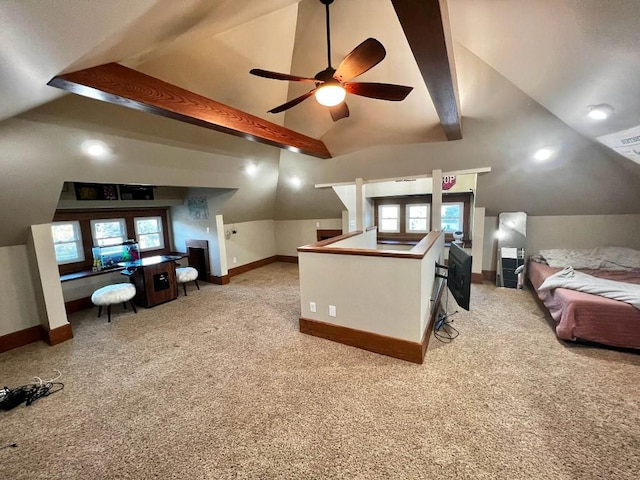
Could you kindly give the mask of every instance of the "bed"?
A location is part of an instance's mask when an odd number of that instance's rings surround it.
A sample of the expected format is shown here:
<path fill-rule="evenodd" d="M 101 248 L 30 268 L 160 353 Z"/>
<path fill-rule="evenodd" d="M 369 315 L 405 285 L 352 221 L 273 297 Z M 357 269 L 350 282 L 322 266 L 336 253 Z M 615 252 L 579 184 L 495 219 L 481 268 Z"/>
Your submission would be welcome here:
<path fill-rule="evenodd" d="M 640 290 L 640 251 L 617 247 L 598 247 L 590 250 L 543 250 L 529 258 L 527 274 L 537 296 L 548 310 L 556 325 L 555 330 L 558 338 L 570 341 L 584 341 L 619 347 L 640 349 L 640 309 L 630 303 L 567 288 L 540 289 L 549 287 L 543 282 L 555 274 L 555 279 L 564 272 L 574 269 L 576 272 L 585 273 L 597 279 L 613 280 L 628 288 L 635 289 L 636 284 Z"/>

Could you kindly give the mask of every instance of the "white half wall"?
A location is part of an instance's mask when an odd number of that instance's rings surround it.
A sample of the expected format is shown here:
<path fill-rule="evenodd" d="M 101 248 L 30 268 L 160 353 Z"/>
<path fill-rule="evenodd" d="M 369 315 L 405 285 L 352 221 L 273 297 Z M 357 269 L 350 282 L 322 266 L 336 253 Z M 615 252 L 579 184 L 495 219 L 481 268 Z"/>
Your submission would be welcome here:
<path fill-rule="evenodd" d="M 418 343 L 421 342 L 430 314 L 431 297 L 435 281 L 435 261 L 442 262 L 444 247 L 444 235 L 440 234 L 436 242 L 426 253 L 423 259 L 340 254 L 334 253 L 300 252 L 299 261 L 301 317 L 307 319 L 341 326 Z M 336 306 L 336 317 L 329 316 L 329 306 Z M 311 311 L 310 302 L 316 303 L 316 312 Z"/>

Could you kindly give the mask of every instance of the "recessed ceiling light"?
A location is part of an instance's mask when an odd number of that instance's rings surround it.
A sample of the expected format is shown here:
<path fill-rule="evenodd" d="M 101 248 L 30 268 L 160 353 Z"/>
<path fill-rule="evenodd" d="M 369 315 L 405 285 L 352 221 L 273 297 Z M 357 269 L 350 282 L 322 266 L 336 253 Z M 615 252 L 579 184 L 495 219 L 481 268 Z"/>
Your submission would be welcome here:
<path fill-rule="evenodd" d="M 606 119 L 611 116 L 614 110 L 612 106 L 607 104 L 600 104 L 598 105 L 592 105 L 588 106 L 588 116 L 593 119 L 602 120 Z"/>
<path fill-rule="evenodd" d="M 251 176 L 255 175 L 258 169 L 258 167 L 256 164 L 252 163 L 248 164 L 247 164 L 245 168 L 245 171 L 247 175 Z"/>
<path fill-rule="evenodd" d="M 551 156 L 552 155 L 552 151 L 550 149 L 546 148 L 541 148 L 534 154 L 534 158 L 537 160 L 542 161 L 548 160 Z"/>
<path fill-rule="evenodd" d="M 97 140 L 88 140 L 83 142 L 81 146 L 82 151 L 92 157 L 97 158 L 104 158 L 108 156 L 110 152 L 109 148 L 104 142 Z"/>

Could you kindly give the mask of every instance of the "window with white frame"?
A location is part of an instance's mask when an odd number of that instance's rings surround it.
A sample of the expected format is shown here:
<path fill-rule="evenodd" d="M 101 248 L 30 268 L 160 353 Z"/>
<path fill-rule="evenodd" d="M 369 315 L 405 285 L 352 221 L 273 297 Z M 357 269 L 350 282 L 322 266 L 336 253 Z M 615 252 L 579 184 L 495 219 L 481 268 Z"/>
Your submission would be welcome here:
<path fill-rule="evenodd" d="M 141 251 L 160 249 L 164 248 L 164 241 L 162 227 L 162 218 L 158 216 L 156 217 L 138 217 L 134 218 L 134 221 L 136 236 Z"/>
<path fill-rule="evenodd" d="M 84 261 L 84 254 L 80 226 L 78 221 L 68 221 L 66 222 L 56 222 L 52 224 L 52 233 L 56 258 L 58 264 L 65 264 Z"/>
<path fill-rule="evenodd" d="M 408 204 L 406 207 L 406 231 L 412 233 L 428 233 L 430 222 L 429 217 L 430 209 L 430 205 L 425 203 L 426 204 Z"/>
<path fill-rule="evenodd" d="M 379 232 L 394 233 L 400 232 L 400 204 L 391 204 L 389 205 L 382 205 L 379 207 L 378 230 Z"/>
<path fill-rule="evenodd" d="M 103 247 L 113 245 L 119 245 L 127 240 L 126 224 L 124 218 L 116 218 L 110 219 L 91 220 L 91 225 L 92 235 L 94 242 L 94 246 L 99 246 Z M 107 249 L 103 248 L 101 252 L 104 255 L 108 255 L 113 253 L 117 253 L 121 250 L 117 247 L 113 249 Z"/>
<path fill-rule="evenodd" d="M 452 233 L 458 231 L 463 231 L 464 209 L 464 202 L 454 202 L 452 203 L 443 203 L 441 210 L 441 230 L 447 233 Z"/>

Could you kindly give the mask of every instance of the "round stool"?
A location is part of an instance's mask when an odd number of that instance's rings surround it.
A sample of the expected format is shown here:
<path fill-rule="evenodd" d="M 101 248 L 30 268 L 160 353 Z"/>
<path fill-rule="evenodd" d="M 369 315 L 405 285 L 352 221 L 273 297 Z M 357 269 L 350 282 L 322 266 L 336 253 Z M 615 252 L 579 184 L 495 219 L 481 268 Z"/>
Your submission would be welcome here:
<path fill-rule="evenodd" d="M 111 322 L 111 305 L 113 304 L 122 303 L 124 308 L 126 309 L 126 302 L 129 301 L 135 313 L 138 313 L 132 300 L 136 294 L 136 289 L 134 285 L 130 283 L 119 283 L 117 284 L 107 285 L 93 292 L 91 298 L 92 304 L 99 306 L 98 315 L 98 319 L 101 315 L 103 306 L 107 306 L 108 322 Z"/>
<path fill-rule="evenodd" d="M 180 267 L 176 268 L 176 279 L 178 283 L 183 285 L 184 294 L 187 296 L 186 283 L 193 281 L 198 289 L 199 290 L 199 286 L 197 282 L 198 274 L 199 276 L 198 270 L 193 267 L 188 266 L 186 267 Z"/>

